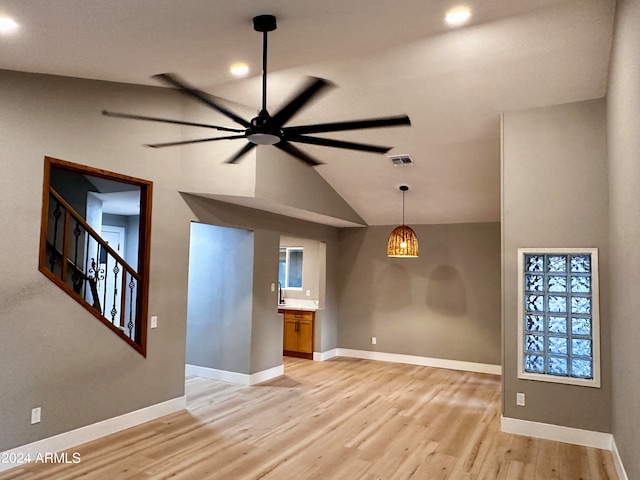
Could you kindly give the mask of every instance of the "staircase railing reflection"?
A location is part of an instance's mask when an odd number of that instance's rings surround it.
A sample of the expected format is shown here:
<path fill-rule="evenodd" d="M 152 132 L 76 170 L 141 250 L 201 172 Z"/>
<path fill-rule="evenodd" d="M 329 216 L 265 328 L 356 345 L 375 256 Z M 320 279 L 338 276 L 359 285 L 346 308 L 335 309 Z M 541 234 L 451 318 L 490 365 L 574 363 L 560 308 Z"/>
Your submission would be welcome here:
<path fill-rule="evenodd" d="M 54 189 L 49 187 L 48 217 L 45 242 L 41 242 L 42 247 L 40 264 L 44 273 L 116 333 L 137 349 L 140 347 L 142 331 L 139 298 L 142 279 L 135 269 L 128 264 Z"/>

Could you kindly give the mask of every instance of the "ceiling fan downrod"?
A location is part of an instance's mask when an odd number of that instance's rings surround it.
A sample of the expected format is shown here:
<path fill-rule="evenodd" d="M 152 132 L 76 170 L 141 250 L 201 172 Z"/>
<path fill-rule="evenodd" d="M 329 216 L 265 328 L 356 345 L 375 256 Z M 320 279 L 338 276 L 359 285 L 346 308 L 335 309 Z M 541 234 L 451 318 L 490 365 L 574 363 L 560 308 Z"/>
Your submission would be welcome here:
<path fill-rule="evenodd" d="M 254 144 L 259 145 L 273 145 L 280 142 L 282 133 L 279 128 L 272 127 L 272 119 L 267 110 L 267 72 L 268 32 L 273 31 L 277 28 L 276 18 L 272 15 L 260 15 L 253 18 L 254 30 L 263 33 L 262 70 L 262 105 L 258 116 L 251 120 L 251 126 L 247 132 L 247 139 Z"/>
<path fill-rule="evenodd" d="M 267 111 L 266 101 L 267 91 L 267 36 L 269 31 L 274 31 L 277 27 L 276 18 L 272 15 L 260 15 L 253 18 L 254 30 L 263 33 L 263 43 L 262 62 L 263 66 L 262 71 L 262 109 L 261 113 Z"/>

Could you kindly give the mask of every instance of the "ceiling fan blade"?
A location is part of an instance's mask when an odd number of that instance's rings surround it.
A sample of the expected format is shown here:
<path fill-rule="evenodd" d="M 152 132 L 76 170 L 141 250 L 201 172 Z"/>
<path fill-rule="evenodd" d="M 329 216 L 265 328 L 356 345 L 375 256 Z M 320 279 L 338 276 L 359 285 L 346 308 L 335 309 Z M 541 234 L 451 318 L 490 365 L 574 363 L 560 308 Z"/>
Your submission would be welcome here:
<path fill-rule="evenodd" d="M 412 123 L 407 115 L 399 115 L 401 116 L 385 117 L 381 118 L 329 123 L 309 125 L 286 127 L 281 130 L 288 136 L 315 133 L 340 131 L 364 129 L 408 125 Z"/>
<path fill-rule="evenodd" d="M 180 141 L 150 144 L 145 145 L 153 148 L 159 148 L 173 146 L 192 144 L 222 140 L 227 140 L 245 138 L 245 135 L 231 135 L 233 136 L 218 137 L 206 138 Z"/>
<path fill-rule="evenodd" d="M 180 79 L 175 74 L 167 73 L 155 75 L 152 77 L 167 84 L 178 88 L 184 94 L 202 102 L 226 116 L 241 125 L 248 128 L 251 126 L 249 122 L 244 119 L 213 100 L 211 96 L 201 91 L 190 86 Z"/>
<path fill-rule="evenodd" d="M 355 150 L 378 153 L 387 153 L 392 147 L 381 146 L 351 142 L 325 138 L 299 135 L 299 136 L 288 137 L 287 140 L 291 142 L 297 142 L 309 144 Z"/>
<path fill-rule="evenodd" d="M 304 162 L 311 166 L 315 166 L 325 164 L 321 162 L 308 154 L 304 152 L 288 142 L 283 140 L 278 143 L 274 144 L 274 146 L 286 152 Z"/>
<path fill-rule="evenodd" d="M 333 83 L 321 78 L 313 77 L 310 76 L 298 93 L 283 107 L 276 113 L 272 117 L 276 125 L 280 127 L 293 117 L 303 106 L 320 93 L 327 88 L 333 86 Z"/>
<path fill-rule="evenodd" d="M 119 118 L 150 121 L 182 125 L 192 126 L 215 129 L 215 130 L 241 133 L 246 130 L 241 129 L 237 129 L 206 124 L 190 122 L 154 117 L 108 111 L 103 109 L 102 115 Z"/>
<path fill-rule="evenodd" d="M 232 164 L 236 163 L 237 161 L 255 147 L 256 147 L 256 144 L 249 142 L 233 156 L 229 159 L 225 161 L 225 163 Z"/>

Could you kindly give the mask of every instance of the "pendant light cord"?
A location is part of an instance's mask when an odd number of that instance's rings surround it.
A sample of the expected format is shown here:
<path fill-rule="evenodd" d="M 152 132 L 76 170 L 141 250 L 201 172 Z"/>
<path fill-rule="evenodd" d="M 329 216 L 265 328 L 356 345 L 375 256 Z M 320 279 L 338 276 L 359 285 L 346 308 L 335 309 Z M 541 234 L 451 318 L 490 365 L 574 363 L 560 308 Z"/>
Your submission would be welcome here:
<path fill-rule="evenodd" d="M 404 227 L 405 223 L 405 190 L 402 190 L 402 224 Z"/>

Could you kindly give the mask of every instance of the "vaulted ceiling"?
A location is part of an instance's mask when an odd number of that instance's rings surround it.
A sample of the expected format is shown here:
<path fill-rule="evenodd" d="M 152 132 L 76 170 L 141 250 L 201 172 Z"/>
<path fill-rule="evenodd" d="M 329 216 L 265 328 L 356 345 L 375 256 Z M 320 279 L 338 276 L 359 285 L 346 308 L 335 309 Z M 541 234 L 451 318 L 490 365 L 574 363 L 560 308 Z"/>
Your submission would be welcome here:
<path fill-rule="evenodd" d="M 389 154 L 409 154 L 415 162 L 411 167 L 394 167 L 386 156 L 305 145 L 301 147 L 327 163 L 315 168 L 369 225 L 398 223 L 402 201 L 398 186 L 408 184 L 406 223 L 448 223 L 498 221 L 500 216 L 500 113 L 601 97 L 605 95 L 615 0 L 476 0 L 463 2 L 473 13 L 470 22 L 454 29 L 444 23 L 445 12 L 459 4 L 454 0 L 325 0 L 319 1 L 271 0 L 0 0 L 0 16 L 10 16 L 21 25 L 15 34 L 0 36 L 0 68 L 5 69 L 157 86 L 150 76 L 171 71 L 209 93 L 259 109 L 262 35 L 253 31 L 252 16 L 268 13 L 277 16 L 278 29 L 269 35 L 269 108 L 276 110 L 309 74 L 329 79 L 338 86 L 293 118 L 290 125 L 356 119 L 407 113 L 413 122 L 411 127 L 345 132 L 328 137 L 393 146 Z M 238 81 L 228 72 L 231 64 L 244 61 L 250 68 L 249 77 Z M 187 148 L 217 148 L 212 143 Z"/>

